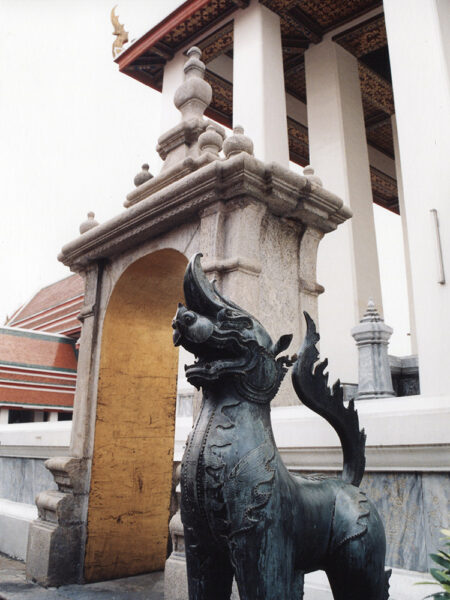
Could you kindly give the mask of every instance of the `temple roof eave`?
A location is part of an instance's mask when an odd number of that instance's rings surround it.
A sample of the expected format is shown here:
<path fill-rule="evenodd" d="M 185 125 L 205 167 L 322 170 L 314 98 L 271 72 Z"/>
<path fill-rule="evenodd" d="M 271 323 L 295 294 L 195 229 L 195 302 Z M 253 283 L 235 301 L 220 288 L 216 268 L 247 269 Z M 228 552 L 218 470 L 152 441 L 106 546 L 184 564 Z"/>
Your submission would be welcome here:
<path fill-rule="evenodd" d="M 395 110 L 390 79 L 387 41 L 382 3 L 378 0 L 355 0 L 336 6 L 329 0 L 285 3 L 272 0 L 259 0 L 268 8 L 280 15 L 281 22 L 286 92 L 306 104 L 306 90 L 304 53 L 310 44 L 318 43 L 326 34 L 358 59 L 364 114 L 368 144 L 393 161 L 394 157 L 391 117 Z M 120 71 L 161 92 L 164 64 L 194 41 L 203 52 L 203 59 L 207 65 L 221 54 L 232 56 L 233 42 L 232 20 L 235 12 L 247 6 L 248 0 L 188 0 L 140 38 L 131 44 L 115 59 Z M 205 115 L 227 126 L 232 125 L 232 83 L 220 76 L 211 68 L 207 68 L 206 79 L 213 88 L 213 100 Z M 395 213 L 399 212 L 396 178 L 371 167 L 372 190 L 374 202 Z M 290 118 L 288 124 L 289 150 L 290 160 L 302 166 L 309 164 L 308 128 Z"/>

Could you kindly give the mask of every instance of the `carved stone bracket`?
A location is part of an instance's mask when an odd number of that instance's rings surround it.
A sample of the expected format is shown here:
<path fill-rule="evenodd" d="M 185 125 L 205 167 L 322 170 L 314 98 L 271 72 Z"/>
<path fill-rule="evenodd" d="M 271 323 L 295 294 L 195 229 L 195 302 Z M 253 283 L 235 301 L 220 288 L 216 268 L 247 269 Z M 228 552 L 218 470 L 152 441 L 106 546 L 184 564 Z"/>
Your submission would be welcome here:
<path fill-rule="evenodd" d="M 46 461 L 45 465 L 52 473 L 58 486 L 58 490 L 45 491 L 40 493 L 36 500 L 38 511 L 38 519 L 31 524 L 28 545 L 26 573 L 28 578 L 45 586 L 59 585 L 62 580 L 66 583 L 79 582 L 81 577 L 80 573 L 82 562 L 82 546 L 84 512 L 83 508 L 86 495 L 85 461 L 68 457 L 55 457 Z"/>

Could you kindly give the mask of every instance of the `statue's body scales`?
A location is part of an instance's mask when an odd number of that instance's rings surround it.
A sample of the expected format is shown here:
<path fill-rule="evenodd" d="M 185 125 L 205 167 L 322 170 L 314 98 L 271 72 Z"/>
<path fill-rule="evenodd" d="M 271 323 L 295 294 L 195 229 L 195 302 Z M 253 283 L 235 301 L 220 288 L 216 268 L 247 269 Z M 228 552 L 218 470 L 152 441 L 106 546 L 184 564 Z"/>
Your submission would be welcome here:
<path fill-rule="evenodd" d="M 287 358 L 274 358 L 290 343 L 290 336 L 284 336 L 275 344 L 255 319 L 219 295 L 204 276 L 197 254 L 188 267 L 185 278 L 186 308 L 180 305 L 174 323 L 174 340 L 196 354 L 200 360 L 185 371 L 189 381 L 204 388 L 202 407 L 187 443 L 181 471 L 181 515 L 184 526 L 190 600 L 226 600 L 230 599 L 232 579 L 236 577 L 241 600 L 301 600 L 304 573 L 320 569 L 327 571 L 335 600 L 387 600 L 388 576 L 384 571 L 385 540 L 383 527 L 376 510 L 357 486 L 364 470 L 360 449 L 364 447 L 364 434 L 359 432 L 356 412 L 341 405 L 327 416 L 327 401 L 316 411 L 333 423 L 344 419 L 344 428 L 334 425 L 344 443 L 344 476 L 354 478 L 352 483 L 336 478 L 312 477 L 293 477 L 286 469 L 276 447 L 270 420 L 270 400 L 274 397 L 289 363 Z M 317 383 L 314 374 L 299 377 L 305 366 L 311 371 L 310 360 L 317 336 L 308 322 L 308 335 L 294 368 L 293 379 L 297 394 L 309 394 L 308 385 Z"/>

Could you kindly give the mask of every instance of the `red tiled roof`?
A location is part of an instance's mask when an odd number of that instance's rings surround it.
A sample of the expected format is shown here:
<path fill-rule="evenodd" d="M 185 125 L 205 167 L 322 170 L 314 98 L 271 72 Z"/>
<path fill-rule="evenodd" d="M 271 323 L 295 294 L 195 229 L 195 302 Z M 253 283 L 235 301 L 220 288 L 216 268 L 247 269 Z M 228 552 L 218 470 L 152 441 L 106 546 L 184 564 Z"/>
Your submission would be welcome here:
<path fill-rule="evenodd" d="M 26 329 L 45 331 L 78 337 L 81 329 L 81 325 L 77 318 L 83 302 L 84 284 L 81 276 L 74 274 L 62 280 L 43 288 L 33 296 L 33 298 L 14 314 L 6 324 L 10 327 L 18 327 Z"/>
<path fill-rule="evenodd" d="M 0 329 L 0 405 L 15 407 L 19 406 L 72 407 L 75 393 L 77 361 L 75 346 L 75 341 L 71 338 L 15 328 L 4 327 Z"/>
<path fill-rule="evenodd" d="M 62 336 L 51 335 L 32 331 L 5 327 L 0 329 L 0 363 L 11 363 L 20 364 L 24 366 L 35 366 L 54 369 L 76 371 L 77 364 L 73 340 Z"/>

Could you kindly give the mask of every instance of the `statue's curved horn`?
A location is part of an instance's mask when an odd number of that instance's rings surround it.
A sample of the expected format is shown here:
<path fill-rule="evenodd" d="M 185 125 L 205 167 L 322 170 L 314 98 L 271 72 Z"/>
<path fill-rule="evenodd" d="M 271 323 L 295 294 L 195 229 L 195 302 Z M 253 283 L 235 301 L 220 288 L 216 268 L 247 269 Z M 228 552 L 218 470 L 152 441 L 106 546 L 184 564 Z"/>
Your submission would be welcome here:
<path fill-rule="evenodd" d="M 191 259 L 185 272 L 183 285 L 186 303 L 188 308 L 201 314 L 214 316 L 226 306 L 216 292 L 213 285 L 208 279 L 201 266 L 200 258 L 204 255 L 197 253 Z"/>

